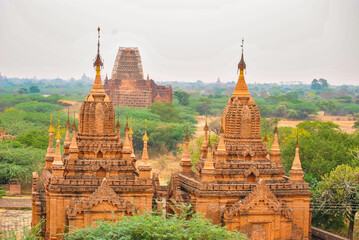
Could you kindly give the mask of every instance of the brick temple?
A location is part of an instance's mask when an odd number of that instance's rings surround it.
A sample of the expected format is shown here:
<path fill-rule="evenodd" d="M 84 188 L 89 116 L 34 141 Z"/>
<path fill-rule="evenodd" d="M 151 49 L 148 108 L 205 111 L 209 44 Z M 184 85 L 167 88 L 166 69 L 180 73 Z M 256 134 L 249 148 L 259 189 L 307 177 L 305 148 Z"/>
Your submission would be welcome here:
<path fill-rule="evenodd" d="M 245 234 L 253 240 L 274 239 L 310 239 L 311 216 L 309 184 L 304 181 L 304 177 L 299 156 L 299 145 L 297 141 L 295 158 L 290 172 L 290 177 L 285 176 L 286 172 L 283 168 L 280 158 L 281 154 L 278 142 L 277 128 L 274 133 L 274 140 L 269 153 L 267 149 L 267 140 L 262 141 L 260 134 L 260 114 L 258 108 L 248 91 L 244 76 L 245 65 L 242 48 L 242 56 L 238 66 L 240 73 L 234 92 L 228 101 L 223 113 L 221 123 L 221 130 L 218 143 L 211 147 L 207 123 L 204 129 L 205 133 L 199 161 L 195 167 L 196 171 L 192 171 L 192 164 L 188 147 L 188 136 L 185 141 L 185 148 L 180 165 L 180 171 L 172 174 L 168 190 L 168 205 L 172 202 L 192 204 L 195 212 L 201 212 L 208 218 L 212 219 L 214 224 L 224 224 L 229 231 L 236 229 Z"/>
<path fill-rule="evenodd" d="M 173 92 L 170 84 L 169 87 L 157 85 L 148 75 L 146 81 L 144 78 L 141 57 L 138 48 L 128 48 L 120 47 L 117 54 L 112 73 L 111 79 L 106 78 L 104 82 L 104 87 L 106 92 L 115 106 L 142 107 L 146 107 L 155 102 L 173 102 Z"/>
<path fill-rule="evenodd" d="M 154 193 L 154 186 L 151 176 L 151 168 L 147 160 L 149 156 L 143 155 L 144 161 L 136 167 L 136 157 L 133 150 L 131 133 L 128 123 L 125 127 L 126 134 L 124 142 L 121 141 L 119 121 L 115 125 L 115 114 L 114 107 L 103 87 L 100 72 L 103 65 L 100 55 L 98 43 L 98 51 L 94 66 L 96 70 L 96 76 L 92 89 L 80 107 L 78 131 L 75 121 L 72 125 L 72 137 L 70 131 L 71 125 L 69 120 L 66 125 L 66 137 L 63 145 L 64 153 L 59 152 L 61 148 L 60 141 L 61 137 L 58 128 L 56 136 L 56 147 L 52 146 L 55 130 L 51 124 L 49 130 L 49 143 L 45 158 L 46 166 L 39 178 L 38 173 L 33 173 L 32 226 L 36 225 L 41 219 L 46 219 L 43 229 L 44 239 L 61 239 L 61 233 L 67 231 L 66 226 L 75 227 L 82 227 L 94 224 L 97 219 L 110 220 L 118 216 L 128 216 L 138 211 L 151 210 Z M 147 138 L 145 133 L 144 141 L 147 149 Z"/>
<path fill-rule="evenodd" d="M 186 135 L 184 152 L 179 165 L 179 171 L 172 173 L 169 186 L 160 186 L 157 173 L 151 174 L 152 169 L 149 163 L 147 148 L 148 137 L 146 131 L 143 137 L 142 161 L 136 166 L 137 159 L 134 153 L 132 141 L 132 130 L 127 123 L 125 127 L 125 135 L 122 142 L 120 134 L 120 123 L 115 120 L 114 106 L 102 83 L 101 72 L 103 65 L 100 55 L 100 44 L 98 43 L 97 57 L 94 63 L 96 74 L 93 86 L 80 108 L 78 126 L 68 120 L 66 124 L 66 134 L 63 146 L 64 151 L 61 155 L 61 142 L 60 127 L 54 128 L 51 120 L 49 131 L 49 143 L 45 159 L 45 168 L 41 174 L 33 173 L 32 217 L 32 226 L 37 225 L 43 218 L 42 232 L 45 239 L 62 239 L 61 233 L 95 224 L 95 220 L 119 220 L 121 216 L 128 216 L 157 208 L 161 208 L 170 213 L 176 210 L 174 203 L 192 204 L 194 212 L 202 213 L 216 224 L 226 225 L 228 230 L 238 230 L 254 240 L 295 239 L 310 239 L 311 214 L 309 185 L 304 181 L 304 174 L 299 156 L 299 145 L 297 141 L 292 169 L 289 171 L 290 177 L 286 176 L 280 159 L 281 155 L 278 142 L 278 132 L 276 127 L 274 134 L 274 138 L 270 151 L 267 150 L 267 136 L 262 140 L 260 134 L 260 114 L 258 108 L 249 93 L 244 76 L 245 65 L 242 48 L 242 55 L 238 67 L 240 73 L 236 87 L 225 108 L 222 117 L 219 141 L 211 147 L 208 124 L 204 129 L 204 137 L 199 162 L 193 167 L 189 151 L 189 137 Z M 139 71 L 128 74 L 128 78 L 137 78 Z M 135 51 L 130 49 L 129 54 L 140 56 Z M 161 204 L 154 200 L 162 200 Z M 56 145 L 52 144 L 55 137 Z"/>

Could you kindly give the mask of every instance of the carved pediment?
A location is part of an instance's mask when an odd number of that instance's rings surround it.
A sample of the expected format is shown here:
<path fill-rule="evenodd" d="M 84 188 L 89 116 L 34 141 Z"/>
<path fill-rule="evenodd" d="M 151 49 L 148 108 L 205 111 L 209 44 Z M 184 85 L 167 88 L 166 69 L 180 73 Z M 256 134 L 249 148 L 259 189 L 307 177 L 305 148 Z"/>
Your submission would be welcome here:
<path fill-rule="evenodd" d="M 257 178 L 259 175 L 259 170 L 256 168 L 252 166 L 244 172 L 245 177 L 248 177 L 252 172 Z"/>
<path fill-rule="evenodd" d="M 101 184 L 98 189 L 93 192 L 88 198 L 77 198 L 72 199 L 70 204 L 67 208 L 67 216 L 73 217 L 80 213 L 84 211 L 92 211 L 90 210 L 103 202 L 107 202 L 118 208 L 118 211 L 124 211 L 131 214 L 134 210 L 134 204 L 129 201 L 125 199 L 120 198 L 120 196 L 108 185 L 106 177 L 104 178 Z"/>
<path fill-rule="evenodd" d="M 266 214 L 270 213 L 275 214 L 279 214 L 284 216 L 287 218 L 291 218 L 291 210 L 281 201 L 277 199 L 277 198 L 265 184 L 265 183 L 261 178 L 258 183 L 256 188 L 244 199 L 237 202 L 230 208 L 226 210 L 224 217 L 226 219 L 231 219 L 235 216 L 255 214 L 258 214 L 258 212 L 262 212 Z"/>

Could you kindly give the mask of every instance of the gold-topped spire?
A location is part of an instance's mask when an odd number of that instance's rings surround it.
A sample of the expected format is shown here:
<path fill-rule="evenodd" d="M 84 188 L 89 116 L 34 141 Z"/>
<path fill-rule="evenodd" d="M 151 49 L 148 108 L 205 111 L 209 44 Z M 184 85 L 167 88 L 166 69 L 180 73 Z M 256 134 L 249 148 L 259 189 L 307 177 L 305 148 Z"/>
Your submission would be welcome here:
<path fill-rule="evenodd" d="M 204 131 L 208 131 L 209 130 L 208 123 L 208 117 L 206 114 L 206 119 L 204 129 Z"/>
<path fill-rule="evenodd" d="M 125 128 L 125 131 L 128 132 L 129 130 L 129 126 L 128 115 L 126 116 L 127 120 Z"/>
<path fill-rule="evenodd" d="M 61 125 L 59 124 L 60 122 L 60 120 L 58 120 L 58 124 L 57 131 L 56 139 L 60 139 L 59 140 L 61 139 L 60 130 Z"/>
<path fill-rule="evenodd" d="M 243 51 L 244 39 L 242 39 L 242 43 L 241 45 L 242 49 L 242 53 L 240 62 L 239 62 L 237 71 L 237 73 L 239 69 L 239 73 L 240 72 L 236 86 L 233 95 L 237 95 L 246 97 L 250 97 L 250 94 L 249 94 L 247 85 L 245 81 L 244 74 L 244 70 L 246 70 L 246 64 L 244 60 Z"/>
<path fill-rule="evenodd" d="M 77 130 L 76 124 L 75 111 L 74 113 L 74 121 L 72 126 L 72 130 L 75 131 Z"/>
<path fill-rule="evenodd" d="M 132 117 L 130 117 L 130 121 L 129 130 L 129 135 L 133 135 L 134 133 L 132 129 Z"/>
<path fill-rule="evenodd" d="M 69 107 L 68 110 L 68 119 L 66 124 L 66 128 L 67 126 L 69 128 L 71 125 L 69 119 Z"/>
<path fill-rule="evenodd" d="M 54 133 L 54 129 L 52 124 L 53 118 L 51 113 L 50 117 L 51 117 L 49 130 L 47 131 L 50 133 Z"/>
<path fill-rule="evenodd" d="M 297 135 L 295 151 L 295 155 L 291 170 L 289 172 L 291 181 L 303 181 L 304 179 L 304 170 L 303 172 L 299 153 L 299 144 L 298 129 L 297 131 Z"/>
<path fill-rule="evenodd" d="M 100 54 L 100 28 L 99 26 L 97 30 L 98 32 L 98 46 L 96 60 L 94 62 L 93 66 L 95 67 L 96 71 L 97 74 L 95 75 L 100 75 L 100 71 L 103 66 L 103 64 Z"/>
<path fill-rule="evenodd" d="M 98 26 L 98 44 L 97 55 L 93 65 L 96 71 L 96 74 L 94 83 L 92 89 L 89 95 L 87 96 L 91 95 L 91 93 L 99 93 L 102 95 L 105 93 L 104 88 L 102 84 L 101 75 L 100 73 L 102 68 L 103 68 L 103 63 L 100 54 L 100 29 Z M 86 99 L 88 100 L 90 99 Z"/>
<path fill-rule="evenodd" d="M 148 142 L 149 140 L 148 136 L 147 135 L 147 119 L 145 119 L 145 133 L 143 137 L 143 141 L 144 141 Z"/>

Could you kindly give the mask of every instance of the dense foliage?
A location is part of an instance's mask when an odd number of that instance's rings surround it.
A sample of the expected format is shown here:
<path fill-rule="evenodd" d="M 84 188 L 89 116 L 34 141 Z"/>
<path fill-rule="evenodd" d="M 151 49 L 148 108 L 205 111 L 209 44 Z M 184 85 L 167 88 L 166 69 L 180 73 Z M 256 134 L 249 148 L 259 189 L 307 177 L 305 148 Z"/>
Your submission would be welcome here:
<path fill-rule="evenodd" d="M 359 167 L 354 168 L 348 165 L 340 165 L 328 174 L 324 175 L 322 181 L 318 185 L 314 196 L 315 210 L 320 211 L 325 215 L 330 215 L 337 219 L 346 219 L 350 222 L 348 229 L 348 238 L 353 239 L 355 216 L 358 210 L 359 198 L 359 186 L 358 181 Z M 319 220 L 314 224 L 322 226 L 327 226 L 327 223 Z"/>
<path fill-rule="evenodd" d="M 203 240 L 246 239 L 244 235 L 236 231 L 232 232 L 228 231 L 223 227 L 217 225 L 213 225 L 209 220 L 198 214 L 194 214 L 189 219 L 179 215 L 174 215 L 165 217 L 159 214 L 147 212 L 141 215 L 128 217 L 122 217 L 121 221 L 113 222 L 107 222 L 99 221 L 96 227 L 90 227 L 83 229 L 76 230 L 72 233 L 65 235 L 65 239 L 78 240 L 86 239 L 90 240 L 101 239 L 107 240 L 112 239 L 135 240 L 139 239 L 168 240 L 179 240 L 184 239 Z"/>

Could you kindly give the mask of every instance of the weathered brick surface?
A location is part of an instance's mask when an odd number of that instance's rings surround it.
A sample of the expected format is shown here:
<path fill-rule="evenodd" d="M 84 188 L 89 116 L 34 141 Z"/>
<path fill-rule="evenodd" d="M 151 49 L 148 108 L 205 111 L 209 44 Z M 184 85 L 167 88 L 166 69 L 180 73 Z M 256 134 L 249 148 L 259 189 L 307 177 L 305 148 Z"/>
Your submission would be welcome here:
<path fill-rule="evenodd" d="M 7 209 L 18 209 L 27 208 L 31 208 L 32 204 L 31 201 L 31 197 L 6 197 L 6 196 L 0 199 L 0 208 Z"/>
<path fill-rule="evenodd" d="M 147 77 L 147 80 L 144 79 L 140 54 L 138 48 L 124 48 L 120 47 L 114 65 L 111 79 L 105 79 L 104 87 L 112 102 L 116 106 L 143 107 L 148 106 L 154 102 L 173 102 L 173 94 L 171 86 L 167 87 L 158 85 Z"/>
<path fill-rule="evenodd" d="M 296 151 L 295 166 L 290 172 L 290 178 L 284 176 L 285 172 L 280 160 L 280 152 L 276 132 L 270 153 L 267 149 L 266 142 L 262 142 L 260 134 L 260 114 L 258 108 L 249 93 L 244 78 L 244 72 L 245 64 L 242 56 L 239 66 L 240 73 L 235 90 L 223 112 L 219 142 L 212 149 L 209 143 L 207 123 L 204 129 L 205 133 L 203 144 L 201 148 L 202 154 L 196 166 L 197 172 L 190 172 L 191 164 L 184 156 L 181 160 L 181 170 L 172 174 L 167 194 L 168 212 L 172 210 L 171 203 L 176 202 L 191 203 L 194 207 L 194 211 L 202 213 L 208 218 L 212 219 L 214 223 L 223 224 L 230 230 L 238 230 L 254 240 L 293 239 L 310 239 L 310 225 L 311 218 L 309 185 L 304 181 L 299 156 L 299 146 Z"/>

